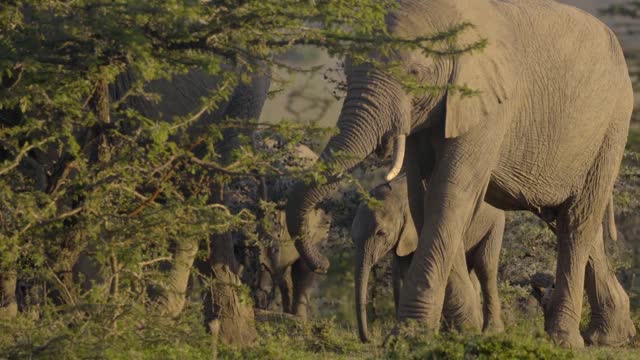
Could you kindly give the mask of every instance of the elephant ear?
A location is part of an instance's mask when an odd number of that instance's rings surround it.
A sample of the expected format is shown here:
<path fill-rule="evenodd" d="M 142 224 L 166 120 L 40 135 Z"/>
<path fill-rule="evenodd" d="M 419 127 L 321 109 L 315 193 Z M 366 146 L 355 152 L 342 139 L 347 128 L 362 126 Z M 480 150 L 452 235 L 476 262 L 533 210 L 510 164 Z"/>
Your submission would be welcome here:
<path fill-rule="evenodd" d="M 462 54 L 453 59 L 453 68 L 449 83 L 458 88 L 466 88 L 479 93 L 467 96 L 458 90 L 448 90 L 446 102 L 445 138 L 454 138 L 463 135 L 475 126 L 490 122 L 495 119 L 507 102 L 515 78 L 511 74 L 511 66 L 504 55 L 507 52 L 496 45 L 489 44 L 483 51 Z"/>
<path fill-rule="evenodd" d="M 410 220 L 411 219 L 405 219 L 404 223 L 400 232 L 399 239 L 398 243 L 395 250 L 397 256 L 406 256 L 416 251 L 418 244 L 419 237 L 415 228 Z M 410 216 L 408 213 L 406 216 Z"/>

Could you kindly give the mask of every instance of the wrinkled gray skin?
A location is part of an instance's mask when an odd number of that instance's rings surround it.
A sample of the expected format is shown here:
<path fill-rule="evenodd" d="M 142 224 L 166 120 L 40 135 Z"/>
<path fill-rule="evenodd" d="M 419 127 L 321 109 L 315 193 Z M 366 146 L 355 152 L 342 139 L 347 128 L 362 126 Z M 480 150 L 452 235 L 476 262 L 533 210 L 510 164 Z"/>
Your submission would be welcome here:
<path fill-rule="evenodd" d="M 386 58 L 371 54 L 382 61 L 396 60 L 404 65 L 404 71 L 421 82 L 442 85 L 466 85 L 482 93 L 469 99 L 444 89 L 440 94 L 414 95 L 408 92 L 391 75 L 368 65 L 347 64 L 347 94 L 338 123 L 340 133 L 332 138 L 320 157 L 346 172 L 378 148 L 395 150 L 393 170 L 404 160 L 408 181 L 410 209 L 421 237 L 399 298 L 398 320 L 414 319 L 435 330 L 442 310 L 447 280 L 456 262 L 463 235 L 483 201 L 502 210 L 528 210 L 557 225 L 558 245 L 557 282 L 544 328 L 557 344 L 577 348 L 585 345 L 579 330 L 584 285 L 595 313 L 584 336 L 589 343 L 615 345 L 627 342 L 636 333 L 629 315 L 629 299 L 609 267 L 599 241 L 601 223 L 623 155 L 633 104 L 633 93 L 623 53 L 614 33 L 594 17 L 572 7 L 548 0 L 402 0 L 386 20 L 389 33 L 403 37 L 415 37 L 447 30 L 451 25 L 467 21 L 476 25 L 459 36 L 458 42 L 465 45 L 486 37 L 489 45 L 480 53 L 438 58 L 428 57 L 418 51 L 393 53 Z M 303 258 L 314 271 L 325 272 L 329 261 L 301 235 L 308 232 L 308 212 L 336 188 L 336 180 L 323 186 L 298 184 L 287 207 L 288 228 Z M 352 158 L 332 158 L 335 151 L 350 153 Z M 430 184 L 425 191 L 423 181 Z"/>
<path fill-rule="evenodd" d="M 315 278 L 314 272 L 310 270 L 302 260 L 291 239 L 286 227 L 285 213 L 283 207 L 278 207 L 271 220 L 272 226 L 268 231 L 261 230 L 260 235 L 265 246 L 261 248 L 260 259 L 261 267 L 258 276 L 259 282 L 256 294 L 256 303 L 259 308 L 267 308 L 273 299 L 274 291 L 274 286 L 279 288 L 284 312 L 293 314 L 303 319 L 307 319 L 309 310 L 310 297 Z M 310 240 L 315 246 L 327 241 L 331 221 L 330 216 L 321 209 L 316 209 L 311 213 L 310 220 L 311 227 Z M 280 178 L 266 183 L 269 200 L 277 203 L 285 200 L 293 181 L 289 178 Z M 285 169 L 292 166 L 303 167 L 308 167 L 317 161 L 318 156 L 309 148 L 301 144 L 296 146 L 295 159 L 286 160 Z"/>
<path fill-rule="evenodd" d="M 356 247 L 355 277 L 356 305 L 360 339 L 364 342 L 369 341 L 366 312 L 368 280 L 371 269 L 380 259 L 391 251 L 394 255 L 392 280 L 393 284 L 394 302 L 397 310 L 400 289 L 418 242 L 418 236 L 411 216 L 407 199 L 407 186 L 405 177 L 400 177 L 387 184 L 380 185 L 371 191 L 371 196 L 382 203 L 374 209 L 364 202 L 358 207 L 352 226 L 351 235 Z M 501 316 L 501 309 L 497 285 L 498 262 L 501 248 L 505 221 L 504 213 L 484 203 L 464 236 L 464 248 L 466 255 L 468 271 L 476 274 L 479 280 L 483 297 L 483 331 L 493 333 L 503 331 L 504 325 Z M 478 327 L 478 309 L 459 311 L 459 305 L 466 306 L 466 303 L 459 304 L 457 294 L 452 291 L 457 289 L 459 295 L 474 298 L 475 288 L 465 288 L 460 278 L 468 275 L 464 274 L 450 274 L 444 308 L 444 320 L 458 328 L 466 323 L 475 321 Z M 464 318 L 471 315 L 471 319 Z"/>

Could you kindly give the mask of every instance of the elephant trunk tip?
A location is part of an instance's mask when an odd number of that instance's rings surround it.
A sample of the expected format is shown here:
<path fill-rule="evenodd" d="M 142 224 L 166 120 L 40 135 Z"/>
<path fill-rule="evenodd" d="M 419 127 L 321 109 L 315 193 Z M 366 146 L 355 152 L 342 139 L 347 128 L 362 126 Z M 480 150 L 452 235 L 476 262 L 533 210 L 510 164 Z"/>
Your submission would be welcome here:
<path fill-rule="evenodd" d="M 317 251 L 312 250 L 307 248 L 312 245 L 302 241 L 297 241 L 296 246 L 299 253 L 303 260 L 309 268 L 312 271 L 317 274 L 326 274 L 330 266 L 329 260 L 323 255 Z"/>
<path fill-rule="evenodd" d="M 355 286 L 356 296 L 356 311 L 358 326 L 358 331 L 360 339 L 362 343 L 369 343 L 367 313 L 366 309 L 367 303 L 367 295 L 368 281 L 370 268 L 370 264 L 363 264 L 356 268 L 356 282 Z"/>
<path fill-rule="evenodd" d="M 358 331 L 359 337 L 361 342 L 366 344 L 370 342 L 368 328 L 368 324 L 367 320 L 366 313 L 359 313 L 358 316 Z M 358 311 L 362 312 L 366 312 L 365 308 L 363 307 L 359 307 Z"/>

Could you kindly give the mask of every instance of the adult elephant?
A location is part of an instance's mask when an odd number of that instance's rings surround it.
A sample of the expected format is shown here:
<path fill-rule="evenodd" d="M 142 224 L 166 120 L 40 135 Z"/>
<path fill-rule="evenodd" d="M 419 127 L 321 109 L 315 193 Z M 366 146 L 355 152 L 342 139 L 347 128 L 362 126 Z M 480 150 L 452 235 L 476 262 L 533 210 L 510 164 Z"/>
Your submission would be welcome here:
<path fill-rule="evenodd" d="M 265 63 L 254 64 L 255 71 L 247 73 L 248 81 L 240 81 L 233 90 L 228 100 L 221 101 L 215 109 L 202 113 L 188 129 L 190 140 L 195 144 L 200 136 L 206 132 L 209 125 L 222 123 L 226 119 L 235 119 L 247 123 L 244 129 L 223 129 L 223 140 L 216 144 L 216 152 L 221 155 L 221 162 L 229 161 L 232 151 L 238 144 L 240 135 L 252 136 L 256 128 L 247 122 L 259 118 L 264 104 L 267 98 L 271 80 L 271 74 Z M 211 76 L 200 70 L 192 69 L 188 73 L 167 79 L 154 80 L 145 85 L 145 90 L 160 95 L 160 100 L 155 102 L 141 96 L 127 96 L 123 102 L 122 107 L 134 109 L 146 117 L 171 122 L 177 117 L 183 117 L 196 112 L 202 107 L 202 98 L 209 96 L 220 90 L 222 76 Z M 177 238 L 167 284 L 159 299 L 161 312 L 174 317 L 180 314 L 186 302 L 186 294 L 192 267 L 198 251 L 199 240 L 184 241 Z M 220 256 L 231 265 L 220 271 L 238 272 L 239 265 L 234 257 L 225 254 L 233 254 L 233 242 L 220 236 L 213 239 L 218 245 L 218 254 L 210 253 L 211 257 Z M 110 95 L 113 101 L 124 97 L 131 87 L 134 80 L 129 71 L 117 76 L 115 83 L 110 86 Z M 231 197 L 213 200 L 223 202 L 234 211 L 238 210 L 239 201 L 232 198 L 233 192 Z M 244 70 L 236 65 L 224 64 L 225 71 L 238 73 Z M 201 156 L 207 151 L 205 145 L 194 148 L 195 156 Z M 204 266 L 210 271 L 211 263 Z"/>
<path fill-rule="evenodd" d="M 545 318 L 545 328 L 555 342 L 568 347 L 582 347 L 584 343 L 579 327 L 585 283 L 594 314 L 585 336 L 593 344 L 622 344 L 636 333 L 629 315 L 629 299 L 608 266 L 603 250 L 601 223 L 623 155 L 633 103 L 633 94 L 622 50 L 612 31 L 593 17 L 573 7 L 547 0 L 402 0 L 386 19 L 389 33 L 406 39 L 441 32 L 465 21 L 475 25 L 458 36 L 459 43 L 469 44 L 486 37 L 490 41 L 481 53 L 433 58 L 418 51 L 402 51 L 387 55 L 373 54 L 380 62 L 399 61 L 404 72 L 421 83 L 442 85 L 440 93 L 420 95 L 407 91 L 392 74 L 368 64 L 347 64 L 347 94 L 338 123 L 340 134 L 332 138 L 320 157 L 338 169 L 349 170 L 377 148 L 395 148 L 390 179 L 397 175 L 404 161 L 407 174 L 411 212 L 421 238 L 399 299 L 398 320 L 417 319 L 429 328 L 436 328 L 442 310 L 446 282 L 462 243 L 462 236 L 483 201 L 503 210 L 528 210 L 557 225 L 558 259 L 552 310 Z M 337 185 L 337 178 L 326 185 L 297 185 L 287 208 L 288 227 L 304 260 L 317 272 L 325 272 L 329 261 L 299 235 L 308 233 L 307 213 Z M 466 85 L 481 92 L 467 99 L 449 88 Z M 349 158 L 333 156 L 341 152 L 352 154 Z M 425 211 L 424 204 L 438 204 Z M 423 191 L 422 182 L 430 185 Z"/>
<path fill-rule="evenodd" d="M 149 118 L 170 122 L 177 116 L 184 116 L 198 111 L 202 104 L 202 98 L 216 92 L 221 84 L 221 76 L 211 76 L 202 71 L 193 69 L 186 74 L 174 76 L 171 80 L 155 80 L 146 85 L 145 90 L 161 95 L 160 101 L 153 101 L 142 96 L 126 96 L 134 81 L 133 73 L 128 71 L 118 75 L 113 83 L 109 85 L 109 96 L 111 101 L 120 101 L 121 108 L 134 109 Z M 189 129 L 191 140 L 195 141 L 209 125 L 220 122 L 227 117 L 245 121 L 258 118 L 267 97 L 271 79 L 269 70 L 263 63 L 255 66 L 256 71 L 249 74 L 248 81 L 238 83 L 228 99 L 220 102 L 215 110 L 202 113 Z M 160 295 L 161 311 L 172 316 L 177 316 L 184 307 L 189 276 L 198 248 L 198 241 L 177 241 L 165 291 Z M 34 191 L 47 192 L 54 188 L 72 157 L 66 153 L 59 153 L 57 147 L 44 151 L 34 149 L 27 154 L 18 169 L 24 174 L 34 179 Z M 72 282 L 71 274 L 80 273 L 84 279 L 83 287 L 89 287 L 92 280 L 96 280 L 99 272 L 98 265 L 89 256 L 80 253 L 85 245 L 84 241 L 77 241 L 78 245 L 71 249 L 65 249 L 70 259 L 54 259 L 54 271 L 65 281 Z M 18 272 L 13 270 L 0 269 L 0 318 L 17 316 L 18 310 L 18 300 L 16 296 L 16 288 L 19 283 Z M 89 160 L 97 158 L 98 146 L 101 129 L 97 127 L 77 129 L 78 142 L 84 149 Z M 0 112 L 0 125 L 11 126 L 18 126 L 25 120 L 18 109 L 5 109 Z M 226 159 L 234 146 L 240 130 L 225 130 L 224 139 L 216 150 Z M 0 92 L 4 88 L 8 89 L 19 83 L 22 66 L 16 65 L 18 76 L 12 79 L 0 78 Z M 226 63 L 225 71 L 241 71 L 238 67 Z M 0 145 L 0 162 L 6 156 Z M 245 131 L 252 134 L 253 130 L 249 125 Z M 195 151 L 201 153 L 204 148 Z"/>
<path fill-rule="evenodd" d="M 374 208 L 363 202 L 358 208 L 351 229 L 351 235 L 356 247 L 355 270 L 355 288 L 356 310 L 360 340 L 368 342 L 368 330 L 366 308 L 367 300 L 368 280 L 371 269 L 388 253 L 394 252 L 392 272 L 394 303 L 397 310 L 399 299 L 399 293 L 418 241 L 418 236 L 409 209 L 406 178 L 404 176 L 372 189 L 371 196 L 376 199 L 382 204 Z M 466 260 L 462 274 L 451 274 L 448 281 L 443 314 L 446 324 L 459 329 L 461 325 L 475 320 L 477 329 L 481 326 L 484 332 L 495 333 L 504 330 L 497 284 L 498 266 L 505 224 L 505 213 L 483 203 L 464 236 L 464 247 Z M 461 288 L 459 278 L 468 276 L 467 271 L 476 276 L 473 288 Z M 479 299 L 475 299 L 480 288 L 482 292 L 482 319 L 480 319 Z M 465 297 L 473 300 L 468 302 L 459 301 Z"/>

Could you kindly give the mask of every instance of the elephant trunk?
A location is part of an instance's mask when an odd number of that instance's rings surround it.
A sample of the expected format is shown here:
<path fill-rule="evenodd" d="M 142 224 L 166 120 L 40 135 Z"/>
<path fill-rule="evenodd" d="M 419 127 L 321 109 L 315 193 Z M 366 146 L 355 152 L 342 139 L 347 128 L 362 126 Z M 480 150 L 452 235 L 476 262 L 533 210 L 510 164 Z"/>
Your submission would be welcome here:
<path fill-rule="evenodd" d="M 329 260 L 318 251 L 310 240 L 309 218 L 310 212 L 327 196 L 336 189 L 341 174 L 350 170 L 365 159 L 382 141 L 383 136 L 388 130 L 388 126 L 380 125 L 380 113 L 375 110 L 370 101 L 366 101 L 367 106 L 363 106 L 361 97 L 353 96 L 346 99 L 338 123 L 340 133 L 331 139 L 321 155 L 320 159 L 324 161 L 331 173 L 326 184 L 307 184 L 300 182 L 293 187 L 288 199 L 286 212 L 287 226 L 292 239 L 294 239 L 296 248 L 311 270 L 317 273 L 326 273 L 329 266 Z"/>
<path fill-rule="evenodd" d="M 369 342 L 368 330 L 367 313 L 368 283 L 368 281 L 371 269 L 371 264 L 364 260 L 364 256 L 359 255 L 360 262 L 356 266 L 355 282 L 356 310 L 360 340 L 364 343 Z"/>

